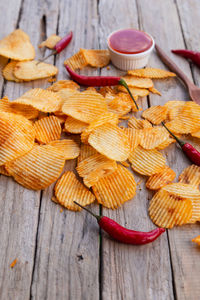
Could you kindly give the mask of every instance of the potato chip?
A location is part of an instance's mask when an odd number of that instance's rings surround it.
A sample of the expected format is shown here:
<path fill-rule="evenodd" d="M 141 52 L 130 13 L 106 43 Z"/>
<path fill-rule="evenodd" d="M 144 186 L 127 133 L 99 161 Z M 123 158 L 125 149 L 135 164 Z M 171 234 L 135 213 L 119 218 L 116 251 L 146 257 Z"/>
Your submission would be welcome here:
<path fill-rule="evenodd" d="M 124 76 L 121 78 L 124 79 L 128 86 L 131 87 L 146 88 L 146 89 L 148 88 L 152 88 L 153 86 L 153 81 L 149 78 L 141 78 L 128 75 Z"/>
<path fill-rule="evenodd" d="M 199 130 L 191 133 L 192 136 L 198 138 L 200 138 L 200 128 Z"/>
<path fill-rule="evenodd" d="M 191 201 L 196 200 L 200 200 L 200 190 L 199 192 L 198 188 L 194 188 L 194 186 L 190 184 L 187 184 L 180 182 L 176 183 L 172 183 L 165 186 L 162 189 L 168 192 L 169 193 L 179 196 L 183 198 L 190 199 Z"/>
<path fill-rule="evenodd" d="M 159 124 L 166 119 L 167 113 L 167 108 L 163 106 L 158 105 L 156 106 L 152 106 L 144 111 L 142 114 L 142 117 L 146 119 L 155 125 L 157 125 Z"/>
<path fill-rule="evenodd" d="M 145 78 L 150 78 L 161 79 L 171 77 L 175 77 L 176 75 L 176 74 L 165 70 L 153 68 L 143 68 L 145 69 L 140 69 L 130 70 L 129 69 L 128 74 L 133 76 Z"/>
<path fill-rule="evenodd" d="M 179 176 L 179 182 L 192 185 L 198 188 L 200 184 L 200 167 L 196 165 L 190 165 L 189 167 L 185 168 Z"/>
<path fill-rule="evenodd" d="M 151 176 L 149 178 L 146 183 L 146 187 L 149 189 L 153 190 L 157 190 L 166 185 L 170 183 L 175 179 L 176 175 L 176 174 L 170 167 L 166 166 L 162 169 L 162 171 L 161 172 L 154 174 Z"/>
<path fill-rule="evenodd" d="M 136 183 L 133 174 L 128 170 L 124 167 L 120 165 L 119 164 L 117 170 L 110 174 L 100 179 L 92 188 L 93 191 L 96 197 L 97 201 L 105 207 L 114 209 L 115 208 L 116 208 L 125 202 L 131 199 L 135 196 L 136 190 Z"/>
<path fill-rule="evenodd" d="M 90 66 L 95 67 L 100 67 L 100 68 L 104 67 L 109 64 L 110 60 L 110 55 L 108 50 L 95 50 L 81 49 L 82 52 L 85 58 L 85 59 Z"/>
<path fill-rule="evenodd" d="M 93 147 L 99 152 L 112 160 L 123 161 L 127 159 L 130 153 L 130 146 L 128 138 L 124 131 L 117 126 L 109 123 L 107 123 L 103 125 L 96 128 L 90 135 L 88 141 L 89 144 Z"/>
<path fill-rule="evenodd" d="M 65 122 L 64 129 L 65 132 L 69 132 L 74 134 L 78 134 L 83 132 L 84 128 L 85 130 L 86 128 L 89 124 L 75 119 L 69 116 L 69 118 L 68 116 Z"/>
<path fill-rule="evenodd" d="M 146 128 L 142 130 L 141 129 L 140 138 L 140 145 L 145 149 L 153 149 L 157 147 L 164 142 L 169 139 L 169 134 L 165 128 L 161 127 L 153 127 L 149 128 Z"/>
<path fill-rule="evenodd" d="M 15 67 L 14 70 L 14 76 L 20 80 L 28 81 L 45 78 L 52 76 L 55 76 L 58 72 L 58 68 L 53 65 L 42 62 L 38 63 L 38 61 L 28 61 L 24 62 L 18 62 Z"/>
<path fill-rule="evenodd" d="M 135 100 L 137 100 L 138 95 L 140 97 L 147 97 L 145 96 L 149 95 L 149 90 L 144 88 L 132 87 L 129 88 L 129 89 Z M 118 88 L 119 91 L 124 91 L 122 92 L 128 93 L 127 89 L 123 86 L 119 85 Z"/>
<path fill-rule="evenodd" d="M 78 158 L 78 163 L 79 163 L 83 160 L 89 157 L 90 156 L 91 156 L 98 153 L 95 149 L 88 144 L 81 144 L 80 154 Z"/>
<path fill-rule="evenodd" d="M 112 100 L 108 98 L 108 93 L 105 98 L 105 99 L 107 103 L 109 111 L 119 115 L 119 116 L 123 116 L 125 114 L 129 113 L 133 107 L 134 112 L 136 110 L 135 107 L 135 103 L 134 105 L 133 101 L 129 95 L 130 94 L 122 93 L 117 93 L 119 94 L 115 94 L 115 96 L 112 96 Z"/>
<path fill-rule="evenodd" d="M 3 166 L 0 166 L 0 174 L 7 176 L 11 176 L 8 172 L 5 167 L 5 165 L 1 165 Z"/>
<path fill-rule="evenodd" d="M 152 175 L 161 171 L 165 166 L 166 161 L 162 154 L 155 149 L 148 150 L 144 149 L 140 146 L 139 146 L 130 154 L 129 159 L 130 163 L 131 162 L 133 170 L 143 175 L 151 176 Z"/>
<path fill-rule="evenodd" d="M 137 148 L 136 147 L 140 144 L 141 134 L 141 130 L 132 128 L 123 128 L 123 130 L 128 137 L 130 145 L 130 152 L 135 151 L 133 150 Z"/>
<path fill-rule="evenodd" d="M 154 87 L 150 87 L 149 90 L 151 93 L 156 94 L 160 96 L 161 96 L 161 93 Z"/>
<path fill-rule="evenodd" d="M 162 150 L 166 148 L 171 144 L 175 142 L 175 139 L 171 138 L 172 137 L 168 137 L 167 139 L 156 147 L 157 150 Z"/>
<path fill-rule="evenodd" d="M 73 159 L 79 156 L 80 152 L 80 149 L 78 145 L 74 140 L 68 139 L 64 139 L 60 140 L 55 140 L 50 142 L 49 145 L 53 146 L 55 149 L 61 152 L 62 152 L 63 156 L 64 156 L 65 160 Z"/>
<path fill-rule="evenodd" d="M 115 161 L 111 160 L 104 156 L 98 153 L 95 154 L 81 161 L 76 168 L 79 175 L 80 176 L 84 178 L 83 180 L 85 185 L 90 188 L 92 186 L 98 182 L 99 179 L 113 172 L 117 169 L 117 164 Z"/>
<path fill-rule="evenodd" d="M 68 89 L 77 90 L 81 87 L 78 84 L 71 80 L 60 80 L 56 82 L 53 85 L 49 86 L 46 90 L 52 91 L 53 92 L 57 92 L 63 89 Z"/>
<path fill-rule="evenodd" d="M 51 141 L 55 140 L 60 139 L 61 133 L 61 126 L 59 120 L 54 116 L 49 116 L 39 120 L 34 123 L 34 127 L 36 135 L 35 137 L 38 142 L 44 144 L 48 143 Z"/>
<path fill-rule="evenodd" d="M 5 164 L 5 163 L 14 159 L 24 154 L 29 151 L 33 148 L 35 136 L 35 132 L 33 127 L 30 121 L 25 118 L 25 117 L 10 113 L 0 112 L 0 166 Z"/>
<path fill-rule="evenodd" d="M 152 124 L 148 121 L 146 120 L 142 120 L 138 119 L 133 116 L 133 117 L 130 118 L 128 122 L 128 127 L 136 129 L 151 128 L 152 128 Z"/>
<path fill-rule="evenodd" d="M 58 120 L 60 124 L 64 124 L 67 118 L 67 116 L 63 114 L 58 113 L 60 112 L 56 112 L 54 113 Z"/>
<path fill-rule="evenodd" d="M 15 75 L 14 74 L 14 69 L 15 67 L 18 62 L 19 61 L 15 61 L 13 60 L 9 62 L 4 68 L 2 72 L 5 79 L 9 81 L 21 82 L 22 80 L 17 79 Z"/>
<path fill-rule="evenodd" d="M 2 71 L 8 63 L 9 59 L 6 57 L 0 55 L 0 73 L 2 73 Z"/>
<path fill-rule="evenodd" d="M 96 88 L 91 86 L 92 87 L 87 87 L 86 90 L 89 91 L 98 92 Z"/>
<path fill-rule="evenodd" d="M 172 100 L 167 102 L 166 102 L 164 106 L 167 107 L 167 119 L 170 120 L 170 121 L 175 119 L 185 104 L 185 101 L 176 100 Z"/>
<path fill-rule="evenodd" d="M 38 46 L 39 48 L 46 47 L 50 49 L 54 49 L 55 45 L 61 40 L 61 37 L 55 34 L 53 34 L 50 36 Z"/>
<path fill-rule="evenodd" d="M 150 202 L 149 210 L 149 214 L 152 221 L 158 226 L 166 228 L 171 228 L 175 226 L 176 225 L 181 225 L 186 224 L 191 217 L 192 215 L 192 204 L 190 200 L 188 199 L 181 198 L 180 196 L 169 193 L 162 189 L 155 194 Z"/>
<path fill-rule="evenodd" d="M 76 211 L 80 211 L 82 209 L 78 206 L 73 202 L 75 201 L 79 203 L 83 206 L 85 206 L 94 202 L 95 200 L 95 196 L 82 184 L 78 181 L 74 173 L 70 171 L 66 171 L 62 176 L 57 182 L 55 186 L 55 195 L 58 203 L 70 210 Z"/>
<path fill-rule="evenodd" d="M 125 167 L 129 168 L 130 166 L 130 164 L 126 161 L 122 162 L 119 163 Z"/>
<path fill-rule="evenodd" d="M 191 240 L 193 241 L 191 242 L 194 242 L 198 244 L 200 247 L 200 235 L 195 238 Z"/>
<path fill-rule="evenodd" d="M 86 92 L 76 93 L 70 97 L 65 102 L 62 107 L 62 112 L 65 114 L 69 115 L 74 118 L 83 122 L 89 123 L 93 121 L 93 120 L 97 118 L 97 116 L 107 111 L 107 106 L 105 101 L 103 97 L 99 93 L 88 91 L 84 91 Z"/>
<path fill-rule="evenodd" d="M 40 146 L 36 144 L 31 151 L 20 157 L 6 164 L 6 169 L 9 173 L 18 183 L 27 188 L 37 190 L 44 189 L 57 180 L 61 173 L 63 169 L 65 161 L 63 154 L 59 151 L 55 151 L 54 147 L 50 145 L 44 145 Z"/>
<path fill-rule="evenodd" d="M 35 55 L 35 51 L 34 48 L 31 43 L 29 37 L 25 32 L 20 29 L 17 29 L 7 36 L 0 41 L 0 55 L 4 56 L 11 59 L 16 60 L 23 61 L 30 60 L 34 59 Z"/>
<path fill-rule="evenodd" d="M 99 92 L 102 96 L 106 97 L 107 93 L 108 94 L 115 96 L 115 95 L 118 91 L 117 92 L 117 88 L 115 85 L 114 87 L 110 86 L 105 86 L 100 88 Z"/>
<path fill-rule="evenodd" d="M 64 65 L 68 65 L 72 70 L 81 69 L 85 67 L 86 65 L 87 67 L 88 62 L 87 62 L 82 50 L 81 48 L 78 52 L 69 58 L 64 61 Z"/>

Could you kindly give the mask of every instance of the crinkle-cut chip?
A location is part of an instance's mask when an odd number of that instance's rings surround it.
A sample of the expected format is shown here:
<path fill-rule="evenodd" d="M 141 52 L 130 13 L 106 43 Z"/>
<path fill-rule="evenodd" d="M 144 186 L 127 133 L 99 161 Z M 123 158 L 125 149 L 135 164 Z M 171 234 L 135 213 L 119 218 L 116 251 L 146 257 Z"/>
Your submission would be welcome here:
<path fill-rule="evenodd" d="M 192 242 L 194 242 L 198 244 L 200 247 L 200 235 L 198 236 L 193 239 L 192 238 Z"/>
<path fill-rule="evenodd" d="M 130 166 L 130 164 L 126 161 L 122 162 L 120 162 L 122 166 L 123 165 L 125 167 L 129 168 Z"/>
<path fill-rule="evenodd" d="M 167 228 L 172 228 L 176 225 L 181 225 L 186 224 L 191 217 L 192 215 L 192 204 L 190 200 L 191 199 L 184 199 L 177 195 L 171 194 L 166 191 L 162 189 L 155 194 L 150 202 L 149 210 L 149 214 L 151 219 L 157 226 Z"/>
<path fill-rule="evenodd" d="M 119 120 L 117 115 L 111 112 L 106 112 L 98 116 L 98 118 L 91 122 L 88 127 L 86 127 L 83 131 L 81 135 L 81 140 L 83 143 L 87 143 L 88 141 L 89 136 L 92 131 L 94 131 L 94 129 L 106 123 L 111 123 L 109 124 L 117 125 Z"/>
<path fill-rule="evenodd" d="M 38 63 L 38 61 L 27 61 L 23 62 L 18 62 L 15 67 L 13 72 L 15 77 L 20 80 L 28 81 L 45 78 L 52 76 L 55 76 L 58 72 L 58 68 L 53 65 L 42 62 Z"/>
<path fill-rule="evenodd" d="M 157 147 L 164 142 L 169 139 L 169 134 L 165 128 L 161 127 L 153 127 L 149 128 L 146 128 L 142 130 L 141 129 L 140 140 L 140 145 L 145 149 L 153 149 Z"/>
<path fill-rule="evenodd" d="M 74 140 L 68 139 L 61 139 L 63 140 L 58 140 L 52 141 L 48 144 L 52 146 L 56 149 L 56 150 L 61 151 L 63 155 L 66 160 L 73 159 L 79 156 L 80 152 L 80 149 L 78 145 Z"/>
<path fill-rule="evenodd" d="M 118 165 L 117 170 L 110 174 L 100 179 L 92 188 L 93 191 L 96 197 L 97 201 L 105 207 L 114 209 L 121 205 L 125 202 L 131 199 L 135 196 L 136 190 L 136 183 L 133 174 L 128 170 L 124 167 L 120 165 Z"/>
<path fill-rule="evenodd" d="M 143 68 L 145 69 L 141 69 L 129 70 L 128 73 L 130 75 L 138 77 L 147 78 L 162 79 L 170 77 L 175 77 L 176 75 L 176 74 L 162 69 L 152 68 Z"/>
<path fill-rule="evenodd" d="M 89 157 L 90 156 L 91 156 L 98 153 L 93 147 L 88 144 L 81 144 L 80 153 L 80 154 L 78 158 L 78 163 L 79 163 L 83 160 Z"/>
<path fill-rule="evenodd" d="M 118 127 L 118 126 L 108 123 L 98 127 L 90 134 L 87 142 L 99 152 L 109 158 L 113 160 L 119 161 L 123 161 L 127 159 L 129 157 L 130 151 L 130 145 L 128 137 L 123 130 Z"/>
<path fill-rule="evenodd" d="M 107 106 L 104 97 L 98 93 L 90 91 L 85 91 L 80 93 L 76 93 L 70 97 L 65 102 L 62 107 L 62 112 L 78 120 L 88 123 L 92 122 L 93 120 L 97 118 L 97 116 L 107 111 Z"/>
<path fill-rule="evenodd" d="M 58 120 L 60 124 L 64 124 L 67 118 L 67 116 L 63 114 L 58 113 L 60 112 L 56 112 L 54 113 Z"/>
<path fill-rule="evenodd" d="M 65 132 L 69 132 L 74 134 L 78 134 L 82 133 L 84 129 L 88 126 L 88 123 L 83 122 L 73 118 L 69 116 L 69 118 L 68 116 L 65 122 L 64 129 Z"/>
<path fill-rule="evenodd" d="M 75 201 L 79 203 L 83 206 L 85 206 L 94 202 L 95 201 L 95 197 L 83 184 L 79 182 L 74 173 L 70 171 L 66 171 L 62 176 L 57 182 L 55 186 L 55 195 L 58 203 L 70 210 L 76 211 L 80 211 L 82 209 L 78 206 L 73 202 Z"/>
<path fill-rule="evenodd" d="M 147 97 L 145 96 L 149 95 L 149 90 L 144 88 L 133 87 L 129 87 L 129 91 L 130 90 L 135 100 L 138 100 L 136 99 L 135 98 L 136 97 Z M 128 93 L 127 89 L 123 86 L 119 85 L 118 88 L 118 90 L 123 92 Z"/>
<path fill-rule="evenodd" d="M 167 139 L 156 147 L 157 150 L 162 150 L 166 148 L 171 144 L 175 142 L 175 139 L 171 138 L 172 137 L 168 137 Z"/>
<path fill-rule="evenodd" d="M 60 110 L 60 113 L 62 112 L 63 115 L 63 112 L 61 111 L 62 109 L 62 107 L 66 100 L 67 102 L 69 98 L 70 97 L 72 97 L 70 96 L 80 93 L 74 89 L 69 88 L 66 88 L 62 89 L 55 93 L 60 97 L 61 101 Z"/>
<path fill-rule="evenodd" d="M 157 125 L 159 124 L 166 119 L 167 113 L 167 108 L 163 106 L 157 105 L 158 106 L 153 106 L 147 109 L 142 113 L 142 117 L 146 119 L 155 125 Z"/>
<path fill-rule="evenodd" d="M 130 145 L 130 152 L 135 151 L 133 150 L 137 148 L 136 147 L 140 144 L 141 134 L 141 130 L 132 128 L 124 128 L 123 130 L 128 137 Z"/>
<path fill-rule="evenodd" d="M 35 132 L 31 122 L 24 117 L 19 115 L 4 112 L 0 112 L 0 166 L 24 154 L 32 149 L 34 144 L 35 136 Z"/>
<path fill-rule="evenodd" d="M 196 165 L 190 165 L 189 167 L 185 168 L 179 176 L 179 182 L 192 185 L 198 188 L 200 184 L 200 167 Z"/>
<path fill-rule="evenodd" d="M 69 89 L 78 90 L 80 87 L 77 83 L 71 80 L 60 80 L 56 82 L 52 85 L 47 88 L 47 90 L 54 92 L 57 92 L 63 89 Z"/>
<path fill-rule="evenodd" d="M 133 116 L 129 119 L 128 123 L 128 127 L 132 128 L 137 129 L 152 128 L 152 124 L 147 120 L 142 120 L 138 119 Z"/>
<path fill-rule="evenodd" d="M 183 107 L 185 105 L 185 101 L 176 100 L 172 100 L 167 102 L 166 102 L 164 106 L 167 107 L 167 120 L 171 121 L 172 120 L 176 118 L 180 111 Z"/>
<path fill-rule="evenodd" d="M 85 59 L 90 66 L 95 67 L 100 67 L 100 68 L 104 67 L 109 64 L 110 60 L 110 55 L 108 50 L 97 50 L 81 49 L 82 52 L 85 58 Z"/>
<path fill-rule="evenodd" d="M 20 29 L 16 29 L 18 30 L 15 30 L 10 34 L 1 40 L 0 41 L 0 55 L 4 56 L 11 59 L 16 60 L 23 61 L 30 60 L 34 59 L 35 55 L 35 51 L 34 48 L 31 43 L 29 37 L 25 32 Z"/>
<path fill-rule="evenodd" d="M 200 128 L 199 130 L 192 133 L 191 134 L 192 137 L 200 138 Z"/>
<path fill-rule="evenodd" d="M 76 53 L 72 56 L 64 61 L 64 65 L 68 65 L 72 70 L 81 69 L 88 65 L 88 62 L 87 62 L 83 53 L 82 49 L 80 49 L 79 52 Z"/>
<path fill-rule="evenodd" d="M 56 93 L 42 89 L 38 88 L 36 88 L 30 90 L 23 94 L 23 95 L 12 102 L 13 103 L 17 104 L 21 104 L 21 108 L 25 107 L 25 105 L 28 105 L 33 107 L 40 111 L 48 113 L 53 112 L 60 111 L 63 101 L 61 97 Z"/>
<path fill-rule="evenodd" d="M 11 176 L 8 172 L 5 167 L 5 165 L 1 165 L 3 166 L 0 166 L 0 174 L 7 176 Z"/>
<path fill-rule="evenodd" d="M 166 185 L 170 183 L 175 179 L 176 175 L 176 174 L 170 167 L 166 166 L 165 166 L 161 172 L 154 174 L 151 176 L 149 178 L 146 183 L 146 187 L 149 189 L 153 190 L 157 190 Z"/>
<path fill-rule="evenodd" d="M 152 88 L 153 86 L 153 81 L 149 78 L 141 78 L 129 75 L 125 75 L 127 76 L 123 76 L 122 79 L 124 79 L 128 86 L 131 87 L 146 88 L 146 89 L 148 88 Z"/>
<path fill-rule="evenodd" d="M 27 188 L 37 190 L 44 189 L 57 180 L 61 173 L 63 169 L 65 161 L 63 154 L 59 151 L 55 151 L 54 147 L 50 145 L 44 145 L 40 146 L 36 144 L 31 151 L 20 157 L 6 164 L 6 169 L 9 173 L 18 183 Z"/>
<path fill-rule="evenodd" d="M 195 189 L 193 185 L 180 182 L 176 182 L 178 183 L 172 183 L 165 186 L 162 189 L 172 194 L 179 196 L 183 198 L 189 198 L 191 201 L 196 200 L 200 200 L 200 192 L 197 187 Z"/>
<path fill-rule="evenodd" d="M 111 160 L 104 156 L 98 153 L 97 153 L 93 155 L 92 155 L 78 163 L 77 170 L 79 176 L 83 177 L 83 181 L 86 186 L 90 188 L 92 186 L 98 182 L 99 179 L 113 172 L 117 169 L 117 165 L 116 161 Z"/>
<path fill-rule="evenodd" d="M 108 102 L 107 97 L 107 95 L 105 99 L 107 103 L 109 111 L 119 115 L 122 116 L 130 112 L 133 107 L 134 109 L 135 105 L 133 102 L 133 101 L 129 95 L 125 93 L 117 93 L 113 98 L 113 99 Z"/>
<path fill-rule="evenodd" d="M 102 96 L 106 97 L 107 94 L 115 95 L 117 92 L 117 88 L 115 87 L 107 86 L 103 86 L 105 87 L 101 87 L 99 91 L 99 92 Z"/>
<path fill-rule="evenodd" d="M 14 69 L 16 65 L 19 61 L 17 61 L 11 60 L 4 68 L 2 72 L 3 75 L 6 80 L 11 81 L 17 82 L 21 82 L 22 80 L 17 79 L 17 78 L 14 74 Z"/>
<path fill-rule="evenodd" d="M 55 45 L 61 40 L 61 37 L 55 34 L 53 34 L 50 36 L 37 47 L 39 48 L 46 47 L 50 49 L 54 49 Z"/>
<path fill-rule="evenodd" d="M 151 176 L 152 175 L 161 171 L 165 167 L 166 161 L 162 154 L 155 149 L 148 150 L 144 149 L 140 146 L 139 146 L 129 155 L 129 160 L 132 165 L 133 170 L 143 175 Z"/>
<path fill-rule="evenodd" d="M 163 95 L 154 87 L 150 87 L 149 90 L 151 93 L 156 94 L 160 96 Z"/>
<path fill-rule="evenodd" d="M 60 139 L 61 133 L 61 126 L 59 120 L 54 116 L 49 116 L 39 120 L 34 123 L 34 127 L 36 136 L 35 137 L 38 142 L 44 144 L 48 143 L 54 140 Z"/>

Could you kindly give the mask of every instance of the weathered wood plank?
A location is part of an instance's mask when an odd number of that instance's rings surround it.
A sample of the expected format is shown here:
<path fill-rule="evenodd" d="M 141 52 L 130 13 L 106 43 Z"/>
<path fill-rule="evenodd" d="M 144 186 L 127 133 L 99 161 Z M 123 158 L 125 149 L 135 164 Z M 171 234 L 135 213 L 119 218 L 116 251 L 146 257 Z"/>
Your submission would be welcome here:
<path fill-rule="evenodd" d="M 98 279 L 99 263 L 99 236 L 98 227 L 95 220 L 85 212 L 75 213 L 64 209 L 63 212 L 60 212 L 61 207 L 52 202 L 51 199 L 53 192 L 53 185 L 43 193 L 37 243 L 37 249 L 32 290 L 31 292 L 33 299 L 47 299 L 52 300 L 57 299 L 61 300 L 68 299 L 99 299 L 99 283 Z M 98 30 L 97 25 L 98 21 L 96 1 L 89 0 L 85 1 L 67 1 L 62 0 L 60 3 L 60 11 L 58 29 L 58 34 L 62 36 L 71 30 L 75 33 L 72 41 L 65 51 L 62 52 L 56 59 L 56 64 L 59 69 L 58 79 L 67 79 L 67 73 L 63 65 L 64 60 L 79 50 L 80 47 L 91 48 L 98 48 Z M 66 162 L 65 170 L 74 170 L 76 165 L 76 160 Z M 90 207 L 98 214 L 98 206 L 95 205 Z M 96 73 L 96 70 L 87 70 L 85 68 L 83 72 Z"/>
<path fill-rule="evenodd" d="M 171 254 L 172 265 L 176 298 L 181 300 L 186 299 L 199 299 L 200 288 L 198 279 L 200 266 L 199 255 L 199 250 L 191 241 L 192 238 L 199 234 L 199 225 L 187 225 L 182 227 L 173 229 L 168 231 Z M 186 61 L 171 54 L 169 49 L 184 48 L 184 42 L 175 4 L 172 0 L 161 1 L 143 0 L 138 2 L 140 9 L 141 21 L 143 25 L 143 29 L 150 32 L 154 36 L 156 41 L 166 52 L 171 58 L 175 60 L 184 72 L 191 78 L 191 73 L 189 65 Z M 156 86 L 162 93 L 162 99 L 154 95 L 150 96 L 151 105 L 164 104 L 166 101 L 176 99 L 187 100 L 189 99 L 188 94 L 183 85 L 178 80 L 174 79 L 162 82 L 158 82 Z M 173 145 L 165 151 L 167 154 L 168 165 L 174 169 L 178 176 L 184 168 L 190 164 L 188 160 L 185 158 L 180 149 Z M 155 53 L 151 59 L 150 64 L 151 66 L 164 67 Z M 191 22 L 191 27 L 190 38 L 195 27 L 193 19 L 196 14 L 191 12 L 190 21 L 187 21 L 187 23 Z M 188 11 L 185 10 L 185 18 L 192 6 L 196 12 L 197 6 L 193 6 L 191 1 L 187 1 Z M 184 4 L 180 0 L 180 8 Z M 185 29 L 187 33 L 188 28 Z M 196 18 L 196 24 L 198 22 Z M 163 24 L 159 26 L 158 24 Z"/>
<path fill-rule="evenodd" d="M 139 299 L 174 299 L 173 294 L 172 287 L 170 263 L 167 238 L 166 234 L 162 235 L 159 239 L 152 244 L 141 246 L 130 246 L 117 243 L 111 240 L 103 233 L 102 246 L 102 299 L 124 299 L 128 300 Z M 106 48 L 106 38 L 110 32 L 120 28 L 139 28 L 136 1 L 107 1 L 101 0 L 99 3 L 100 25 L 100 44 L 101 48 Z M 149 195 L 145 187 L 145 178 L 134 174 L 137 182 L 142 179 L 142 183 L 138 186 L 136 195 L 134 199 L 126 203 L 120 208 L 114 211 L 103 209 L 103 214 L 114 219 L 122 225 L 137 230 L 149 231 L 155 227 L 149 219 L 147 214 L 148 200 Z M 112 67 L 110 71 L 104 70 L 101 72 L 104 74 L 125 74 Z M 143 99 L 140 104 L 144 109 L 148 107 L 146 99 Z"/>

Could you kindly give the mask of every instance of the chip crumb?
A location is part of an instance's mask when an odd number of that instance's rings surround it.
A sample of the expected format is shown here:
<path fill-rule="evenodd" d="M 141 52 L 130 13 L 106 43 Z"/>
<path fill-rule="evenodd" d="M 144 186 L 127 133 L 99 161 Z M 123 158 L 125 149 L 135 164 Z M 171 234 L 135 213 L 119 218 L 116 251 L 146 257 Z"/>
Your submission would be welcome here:
<path fill-rule="evenodd" d="M 60 210 L 60 213 L 64 212 L 63 211 L 62 207 Z"/>
<path fill-rule="evenodd" d="M 107 66 L 107 70 L 110 70 L 110 66 Z"/>
<path fill-rule="evenodd" d="M 13 269 L 16 264 L 18 260 L 17 257 L 10 265 L 11 269 L 12 267 Z"/>
<path fill-rule="evenodd" d="M 136 185 L 140 185 L 142 183 L 142 179 L 136 183 L 138 184 Z"/>

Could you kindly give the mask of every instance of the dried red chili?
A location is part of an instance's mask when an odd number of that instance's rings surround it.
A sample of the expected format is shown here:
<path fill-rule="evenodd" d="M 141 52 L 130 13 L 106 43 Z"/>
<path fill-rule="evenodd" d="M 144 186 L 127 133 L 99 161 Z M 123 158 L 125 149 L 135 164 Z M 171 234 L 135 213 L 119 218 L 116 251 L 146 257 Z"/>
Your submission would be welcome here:
<path fill-rule="evenodd" d="M 182 150 L 192 163 L 197 164 L 195 165 L 200 166 L 200 152 L 196 149 L 190 144 L 183 141 L 176 137 L 166 126 L 162 121 L 162 124 L 171 135 L 173 136 L 180 146 Z"/>
<path fill-rule="evenodd" d="M 107 217 L 103 216 L 99 216 L 95 214 L 75 201 L 73 202 L 75 203 L 84 209 L 91 214 L 96 218 L 99 225 L 102 229 L 110 235 L 113 239 L 123 243 L 135 245 L 141 245 L 153 242 L 156 239 L 166 230 L 163 228 L 157 228 L 149 232 L 134 231 L 123 227 L 113 220 Z"/>
<path fill-rule="evenodd" d="M 135 105 L 137 109 L 139 109 L 137 104 L 125 80 L 119 77 L 113 76 L 86 76 L 80 75 L 76 73 L 67 65 L 65 65 L 66 69 L 70 75 L 72 79 L 81 85 L 86 86 L 109 86 L 120 85 L 124 86 L 127 90 Z"/>
<path fill-rule="evenodd" d="M 182 49 L 178 49 L 176 50 L 171 50 L 172 52 L 185 58 L 189 59 L 199 67 L 200 67 L 200 52 L 196 52 L 191 50 Z"/>

